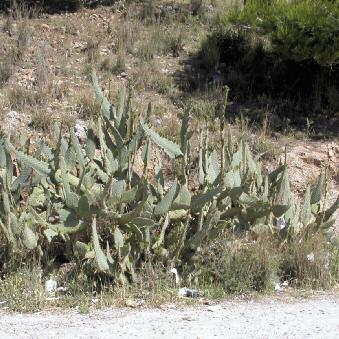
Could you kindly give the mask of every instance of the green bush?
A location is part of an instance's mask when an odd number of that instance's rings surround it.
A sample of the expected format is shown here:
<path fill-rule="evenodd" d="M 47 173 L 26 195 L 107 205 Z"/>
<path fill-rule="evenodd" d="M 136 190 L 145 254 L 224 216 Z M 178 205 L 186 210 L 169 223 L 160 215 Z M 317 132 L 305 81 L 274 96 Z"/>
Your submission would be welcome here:
<path fill-rule="evenodd" d="M 339 7 L 337 1 L 321 0 L 278 1 L 256 0 L 250 0 L 243 11 L 235 11 L 221 19 L 222 23 L 230 22 L 236 24 L 250 25 L 250 29 L 270 38 L 272 51 L 281 55 L 281 57 L 297 61 L 301 61 L 313 59 L 319 64 L 324 65 L 333 65 L 339 63 Z"/>
<path fill-rule="evenodd" d="M 319 1 L 311 0 L 290 1 L 280 0 L 269 1 L 263 0 L 249 0 L 243 10 L 235 9 L 218 18 L 215 29 L 202 46 L 202 61 L 208 70 L 218 63 L 224 66 L 227 84 L 232 88 L 231 95 L 237 99 L 244 100 L 250 95 L 254 97 L 265 95 L 277 99 L 289 100 L 295 108 L 290 111 L 290 119 L 297 113 L 312 113 L 327 112 L 330 117 L 338 111 L 339 65 L 339 7 L 337 2 L 326 0 Z M 216 51 L 211 54 L 210 49 L 214 44 Z M 212 54 L 212 58 L 205 57 Z M 219 55 L 216 61 L 215 55 Z"/>

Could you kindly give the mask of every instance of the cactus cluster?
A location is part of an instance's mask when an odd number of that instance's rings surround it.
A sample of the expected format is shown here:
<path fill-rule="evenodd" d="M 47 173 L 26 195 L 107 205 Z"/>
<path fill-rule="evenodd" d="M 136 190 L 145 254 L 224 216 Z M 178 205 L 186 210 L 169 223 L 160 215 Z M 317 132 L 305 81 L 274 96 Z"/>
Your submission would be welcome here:
<path fill-rule="evenodd" d="M 190 172 L 192 155 L 190 142 L 193 132 L 189 131 L 189 111 L 183 116 L 179 145 L 162 137 L 150 127 L 151 105 L 144 118 L 137 116 L 131 106 L 131 94 L 121 91 L 116 107 L 112 105 L 103 94 L 94 72 L 92 78 L 97 99 L 101 106 L 101 113 L 93 127 L 88 129 L 86 142 L 79 141 L 73 128 L 63 134 L 61 126 L 55 125 L 56 144 L 52 147 L 41 140 L 35 143 L 34 151 L 29 139 L 22 135 L 14 142 L 11 137 L 0 136 L 0 234 L 6 238 L 8 252 L 17 255 L 35 255 L 43 259 L 57 254 L 57 249 L 61 250 L 63 256 L 94 272 L 103 272 L 119 283 L 135 280 L 136 274 L 143 261 L 161 260 L 178 265 L 189 262 L 205 240 L 216 238 L 226 228 L 232 228 L 236 232 L 273 232 L 283 239 L 299 234 L 306 236 L 322 231 L 327 232 L 330 241 L 339 242 L 329 230 L 334 221 L 333 214 L 338 207 L 339 199 L 327 210 L 322 208 L 325 188 L 325 175 L 321 174 L 315 187 L 307 189 L 301 208 L 291 192 L 287 168 L 287 164 L 283 164 L 270 174 L 264 176 L 259 163 L 252 155 L 248 145 L 241 140 L 235 145 L 230 131 L 222 118 L 220 129 L 220 147 L 211 148 L 206 130 L 200 133 L 200 143 L 196 175 Z M 165 178 L 162 167 L 160 152 L 179 165 L 179 172 L 176 178 Z M 140 153 L 144 166 L 142 175 L 135 170 L 135 162 Z M 192 182 L 199 182 L 200 188 L 196 194 L 190 188 Z"/>

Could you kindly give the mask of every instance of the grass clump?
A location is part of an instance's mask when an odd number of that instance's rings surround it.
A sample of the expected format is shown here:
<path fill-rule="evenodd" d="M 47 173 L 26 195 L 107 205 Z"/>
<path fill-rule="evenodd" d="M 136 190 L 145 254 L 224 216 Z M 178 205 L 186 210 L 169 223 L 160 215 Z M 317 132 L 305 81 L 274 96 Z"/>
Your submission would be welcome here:
<path fill-rule="evenodd" d="M 171 27 L 168 29 L 166 43 L 167 47 L 165 48 L 171 53 L 173 57 L 179 57 L 182 52 L 183 52 L 184 48 L 184 42 L 185 38 L 184 33 L 184 29 L 183 25 L 178 27 Z"/>
<path fill-rule="evenodd" d="M 112 66 L 111 70 L 114 74 L 118 74 L 126 71 L 126 56 L 125 51 L 123 48 L 119 48 L 118 52 L 117 52 L 115 64 Z"/>
<path fill-rule="evenodd" d="M 308 239 L 296 237 L 285 243 L 280 243 L 270 235 L 251 236 L 237 237 L 229 233 L 219 239 L 206 243 L 202 247 L 200 252 L 196 255 L 194 263 L 195 269 L 195 278 L 200 286 L 216 286 L 225 294 L 238 294 L 256 292 L 268 292 L 273 291 L 276 284 L 280 284 L 287 281 L 289 286 L 297 288 L 318 289 L 329 289 L 337 284 L 339 276 L 338 266 L 339 252 L 337 248 L 330 244 L 321 236 L 315 236 Z"/>
<path fill-rule="evenodd" d="M 254 292 L 266 292 L 272 290 L 277 275 L 278 259 L 274 249 L 273 243 L 271 243 L 272 248 L 268 246 L 263 237 L 257 241 L 244 238 L 238 239 L 230 235 L 225 235 L 217 240 L 203 246 L 195 261 L 196 273 L 197 279 L 202 286 L 214 285 L 219 286 L 225 294 L 238 294 Z"/>
<path fill-rule="evenodd" d="M 89 37 L 87 40 L 85 49 L 87 53 L 87 59 L 89 63 L 93 63 L 97 61 L 99 57 L 99 43 L 100 43 L 97 39 L 93 37 Z"/>
<path fill-rule="evenodd" d="M 39 130 L 44 132 L 48 132 L 52 129 L 55 119 L 46 112 L 41 112 L 40 110 L 36 109 L 31 112 L 30 117 L 30 126 L 34 128 L 35 130 Z"/>
<path fill-rule="evenodd" d="M 154 61 L 148 63 L 142 62 L 136 70 L 131 76 L 131 83 L 134 89 L 139 90 L 148 90 L 155 91 L 158 93 L 165 94 L 170 96 L 174 93 L 175 89 L 175 84 L 172 78 L 167 75 L 161 71 L 160 66 Z"/>
<path fill-rule="evenodd" d="M 169 269 L 162 265 L 153 265 L 149 263 L 141 267 L 138 279 L 134 285 L 124 286 L 119 286 L 113 285 L 109 280 L 101 280 L 97 277 L 91 277 L 85 274 L 84 270 L 74 269 L 74 265 L 68 264 L 61 265 L 58 270 L 51 270 L 50 274 L 44 274 L 39 265 L 24 266 L 3 275 L 0 279 L 0 308 L 5 307 L 11 311 L 18 312 L 29 313 L 36 312 L 48 307 L 69 308 L 75 309 L 81 314 L 85 314 L 89 313 L 94 309 L 112 306 L 130 306 L 129 301 L 142 300 L 142 305 L 149 306 L 159 306 L 166 302 L 178 302 L 177 289 Z M 45 288 L 45 283 L 48 279 L 52 279 L 56 281 L 60 291 L 56 291 L 56 298 L 49 298 Z M 64 270 L 69 271 L 65 274 Z"/>
<path fill-rule="evenodd" d="M 318 236 L 302 241 L 299 239 L 293 239 L 289 245 L 290 246 L 285 246 L 281 255 L 280 268 L 284 280 L 292 281 L 296 287 L 319 289 L 327 289 L 335 285 L 339 277 L 339 251 L 325 240 L 322 236 Z"/>
<path fill-rule="evenodd" d="M 42 309 L 46 303 L 46 296 L 42 282 L 42 273 L 40 269 L 36 268 L 29 269 L 31 268 L 24 267 L 14 272 L 8 273 L 0 279 L 0 300 L 6 302 L 4 306 L 8 307 L 11 311 L 24 312 L 29 312 L 29 313 L 38 311 Z"/>
<path fill-rule="evenodd" d="M 13 65 L 11 61 L 7 59 L 3 60 L 5 61 L 0 62 L 0 87 L 2 86 L 8 81 L 11 76 L 13 72 Z"/>
<path fill-rule="evenodd" d="M 27 89 L 20 86 L 16 86 L 7 91 L 7 96 L 11 109 L 17 110 L 21 110 L 28 106 L 33 107 L 31 106 L 36 106 L 39 101 L 39 97 L 37 93 L 31 89 Z"/>
<path fill-rule="evenodd" d="M 87 120 L 92 119 L 99 116 L 101 107 L 100 103 L 97 102 L 92 92 L 88 91 L 82 91 L 76 99 L 76 102 L 77 112 L 80 118 Z"/>
<path fill-rule="evenodd" d="M 185 35 L 184 31 L 185 27 L 180 25 L 179 27 L 172 25 L 168 26 L 164 26 L 155 24 L 151 27 L 149 32 L 144 32 L 144 36 L 136 43 L 136 50 L 135 54 L 143 61 L 147 61 L 148 62 L 152 60 L 157 56 L 160 56 L 170 54 L 174 57 L 178 57 L 182 52 L 184 48 Z"/>

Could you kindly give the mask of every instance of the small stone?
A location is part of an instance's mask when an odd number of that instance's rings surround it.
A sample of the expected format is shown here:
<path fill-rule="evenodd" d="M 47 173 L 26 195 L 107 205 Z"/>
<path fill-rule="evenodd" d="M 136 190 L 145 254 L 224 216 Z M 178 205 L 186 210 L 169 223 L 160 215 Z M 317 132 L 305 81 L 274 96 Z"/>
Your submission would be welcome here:
<path fill-rule="evenodd" d="M 42 29 L 46 30 L 50 30 L 50 26 L 46 24 L 42 24 L 41 27 Z"/>
<path fill-rule="evenodd" d="M 126 305 L 127 307 L 136 308 L 142 306 L 145 302 L 145 300 L 141 299 L 127 299 L 126 301 Z"/>
<path fill-rule="evenodd" d="M 82 141 L 83 141 L 86 139 L 87 131 L 86 133 L 87 128 L 83 120 L 77 120 L 75 126 L 75 133 L 78 138 Z"/>
<path fill-rule="evenodd" d="M 9 128 L 10 130 L 14 130 L 18 127 L 20 120 L 20 114 L 18 112 L 14 111 L 10 111 L 6 116 L 6 125 L 10 127 Z"/>
<path fill-rule="evenodd" d="M 223 308 L 219 305 L 214 305 L 207 307 L 207 310 L 211 312 L 221 311 L 222 309 Z"/>

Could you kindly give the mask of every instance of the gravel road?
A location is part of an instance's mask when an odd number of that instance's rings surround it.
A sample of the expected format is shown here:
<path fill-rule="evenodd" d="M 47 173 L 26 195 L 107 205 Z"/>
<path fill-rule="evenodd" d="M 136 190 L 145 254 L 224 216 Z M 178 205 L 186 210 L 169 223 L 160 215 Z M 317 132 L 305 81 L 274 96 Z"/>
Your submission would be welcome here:
<path fill-rule="evenodd" d="M 339 338 L 339 296 L 329 296 L 325 297 L 300 300 L 271 300 L 267 299 L 259 301 L 242 302 L 228 301 L 212 306 L 200 306 L 184 308 L 152 309 L 138 309 L 116 308 L 94 311 L 86 315 L 81 315 L 75 311 L 51 312 L 43 312 L 29 315 L 15 314 L 0 312 L 0 338 L 8 339 L 15 338 L 132 338 L 246 338 L 327 338 Z"/>

